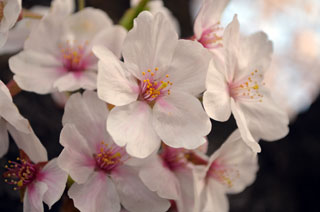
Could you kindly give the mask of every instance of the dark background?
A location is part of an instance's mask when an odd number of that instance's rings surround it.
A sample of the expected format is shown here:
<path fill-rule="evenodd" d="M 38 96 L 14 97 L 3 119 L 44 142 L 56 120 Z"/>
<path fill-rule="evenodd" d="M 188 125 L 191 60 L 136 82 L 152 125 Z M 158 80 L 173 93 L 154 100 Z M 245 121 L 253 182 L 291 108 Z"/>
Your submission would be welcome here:
<path fill-rule="evenodd" d="M 320 212 L 319 196 L 320 184 L 320 134 L 319 125 L 320 115 L 319 111 L 320 103 L 320 99 L 317 98 L 308 111 L 301 114 L 291 123 L 289 135 L 280 141 L 270 143 L 264 142 L 260 142 L 262 147 L 262 153 L 259 154 L 259 161 L 260 169 L 258 173 L 257 178 L 253 185 L 240 194 L 230 196 L 230 211 L 233 212 L 307 212 Z M 24 116 L 29 119 L 34 130 L 47 149 L 50 159 L 59 155 L 62 148 L 59 144 L 59 135 L 62 128 L 61 121 L 64 109 L 58 108 L 49 95 L 39 95 L 32 93 L 22 92 L 14 97 L 14 101 Z M 184 38 L 192 36 L 193 32 L 188 0 L 164 0 L 165 4 L 172 12 L 179 22 L 181 27 L 181 37 Z M 87 6 L 92 6 L 100 8 L 106 11 L 116 24 L 129 6 L 129 0 L 87 0 Z M 0 211 L 9 212 L 22 211 L 22 204 L 19 200 L 19 194 L 9 185 L 0 180 Z M 221 144 L 236 127 L 234 120 L 232 119 L 225 123 L 213 122 L 213 128 L 212 132 L 209 136 L 210 144 L 210 151 L 217 149 Z M 0 79 L 6 83 L 12 78 L 7 62 L 10 55 L 5 55 L 0 57 Z M 4 166 L 8 160 L 16 158 L 18 151 L 13 142 L 11 142 L 8 154 L 4 157 L 0 159 L 0 174 L 5 171 Z M 49 5 L 51 0 L 23 0 L 24 7 L 28 8 L 33 5 Z M 59 207 L 66 201 L 59 201 L 51 211 L 58 211 Z"/>

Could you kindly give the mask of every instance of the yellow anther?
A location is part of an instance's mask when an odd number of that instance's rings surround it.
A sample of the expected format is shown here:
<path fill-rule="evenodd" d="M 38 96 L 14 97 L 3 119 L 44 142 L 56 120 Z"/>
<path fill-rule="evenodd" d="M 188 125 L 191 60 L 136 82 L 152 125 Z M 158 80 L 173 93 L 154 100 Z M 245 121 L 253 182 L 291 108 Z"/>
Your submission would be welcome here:
<path fill-rule="evenodd" d="M 167 73 L 166 77 L 168 78 L 169 76 Z"/>
<path fill-rule="evenodd" d="M 147 73 L 143 72 L 142 71 L 142 75 L 145 75 Z"/>
<path fill-rule="evenodd" d="M 257 84 L 252 87 L 252 88 L 256 90 L 260 89 L 259 88 L 258 84 Z"/>
<path fill-rule="evenodd" d="M 146 71 L 151 72 L 151 70 L 149 69 Z"/>

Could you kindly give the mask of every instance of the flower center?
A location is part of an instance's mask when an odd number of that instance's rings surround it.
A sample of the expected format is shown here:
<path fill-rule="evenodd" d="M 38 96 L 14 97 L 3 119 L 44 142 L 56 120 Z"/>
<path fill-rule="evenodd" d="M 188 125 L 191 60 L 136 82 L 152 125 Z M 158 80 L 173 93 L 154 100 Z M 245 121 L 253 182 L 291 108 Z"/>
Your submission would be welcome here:
<path fill-rule="evenodd" d="M 229 83 L 229 92 L 230 96 L 237 100 L 239 99 L 249 101 L 257 101 L 262 102 L 263 95 L 260 92 L 260 88 L 264 85 L 263 81 L 262 83 L 263 75 L 258 73 L 260 72 L 256 70 L 250 74 L 246 79 L 236 83 Z"/>
<path fill-rule="evenodd" d="M 231 167 L 226 167 L 220 164 L 216 161 L 214 161 L 211 165 L 207 173 L 207 177 L 205 178 L 212 178 L 216 180 L 222 184 L 230 188 L 233 186 L 233 182 L 238 178 L 239 178 L 240 174 L 238 170 L 230 168 Z"/>
<path fill-rule="evenodd" d="M 222 39 L 223 29 L 224 28 L 220 27 L 220 22 L 218 22 L 202 32 L 201 38 L 197 40 L 206 48 L 211 49 L 219 48 L 222 47 Z"/>
<path fill-rule="evenodd" d="M 115 145 L 109 146 L 110 145 L 103 143 L 105 142 L 101 142 L 99 152 L 95 155 L 94 155 L 96 162 L 97 167 L 102 170 L 109 173 L 110 172 L 115 168 L 118 166 L 123 164 L 123 162 L 129 158 L 124 149 L 124 148 Z"/>
<path fill-rule="evenodd" d="M 140 83 L 140 98 L 148 102 L 151 102 L 155 100 L 159 97 L 165 95 L 170 95 L 170 89 L 169 89 L 172 85 L 173 83 L 168 80 L 169 77 L 168 73 L 165 77 L 158 79 L 157 77 L 157 73 L 159 70 L 159 68 L 155 68 L 154 71 L 150 69 L 146 72 L 142 72 L 143 78 L 143 79 Z"/>
<path fill-rule="evenodd" d="M 78 44 L 75 42 L 72 46 L 68 40 L 65 45 L 60 45 L 61 57 L 62 61 L 65 71 L 70 72 L 81 72 L 85 70 L 89 64 L 89 63 L 92 58 L 93 54 L 90 52 L 88 52 L 88 41 L 87 41 L 83 44 Z"/>
<path fill-rule="evenodd" d="M 11 160 L 8 161 L 9 165 L 4 166 L 8 171 L 4 173 L 5 181 L 6 183 L 10 184 L 15 185 L 14 190 L 23 188 L 31 183 L 36 178 L 38 171 L 38 167 L 30 161 L 24 160 L 26 159 L 20 159 L 19 156 L 16 160 L 20 162 L 9 161 Z"/>

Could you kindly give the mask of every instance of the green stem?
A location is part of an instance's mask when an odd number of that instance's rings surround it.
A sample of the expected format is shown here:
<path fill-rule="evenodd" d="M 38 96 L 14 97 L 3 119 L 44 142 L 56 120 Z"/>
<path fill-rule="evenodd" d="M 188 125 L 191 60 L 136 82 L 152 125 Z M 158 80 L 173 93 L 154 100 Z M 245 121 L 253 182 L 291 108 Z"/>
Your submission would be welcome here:
<path fill-rule="evenodd" d="M 141 12 L 146 9 L 146 6 L 149 1 L 150 0 L 140 0 L 139 4 L 134 7 L 127 10 L 119 22 L 119 24 L 128 30 L 130 30 L 133 26 L 133 21 L 139 14 Z"/>
<path fill-rule="evenodd" d="M 78 0 L 78 9 L 79 11 L 84 9 L 85 7 L 85 0 Z"/>

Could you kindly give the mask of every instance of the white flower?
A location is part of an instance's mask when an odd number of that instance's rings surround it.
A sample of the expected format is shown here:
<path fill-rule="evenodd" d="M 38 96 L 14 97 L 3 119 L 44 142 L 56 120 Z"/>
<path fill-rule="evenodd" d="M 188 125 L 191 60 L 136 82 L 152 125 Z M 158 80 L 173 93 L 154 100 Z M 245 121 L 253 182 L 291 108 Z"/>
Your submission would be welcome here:
<path fill-rule="evenodd" d="M 22 195 L 24 204 L 23 209 L 24 212 L 42 212 L 44 211 L 42 202 L 44 202 L 48 205 L 50 209 L 53 204 L 59 200 L 62 195 L 64 191 L 68 175 L 64 171 L 59 168 L 57 163 L 57 159 L 53 159 L 50 161 L 42 161 L 41 158 L 37 158 L 37 160 L 42 162 L 34 163 L 29 157 L 23 150 L 20 150 L 20 157 L 17 158 L 17 162 L 13 161 L 9 161 L 9 165 L 6 165 L 7 170 L 8 171 L 4 173 L 5 181 L 6 182 L 15 186 L 13 190 L 20 190 Z"/>
<path fill-rule="evenodd" d="M 176 32 L 161 13 L 157 13 L 154 17 L 151 13 L 145 11 L 141 13 L 134 22 L 134 27 L 128 34 L 123 46 L 124 63 L 119 60 L 108 50 L 100 47 L 94 47 L 93 51 L 99 59 L 98 86 L 98 94 L 101 99 L 116 106 L 110 113 L 107 123 L 107 130 L 119 146 L 125 146 L 128 153 L 133 156 L 142 158 L 146 157 L 159 148 L 161 139 L 169 146 L 190 149 L 196 148 L 205 142 L 204 136 L 211 131 L 211 123 L 204 111 L 200 102 L 197 97 L 204 89 L 204 83 L 207 71 L 210 54 L 197 42 L 186 40 L 178 40 Z"/>
<path fill-rule="evenodd" d="M 229 207 L 226 194 L 233 194 L 241 192 L 249 185 L 253 183 L 255 179 L 257 170 L 258 170 L 257 155 L 251 151 L 251 149 L 241 141 L 241 135 L 237 129 L 218 150 L 210 157 L 209 162 L 206 168 L 201 170 L 198 166 L 197 178 L 196 178 L 198 195 L 197 206 L 198 208 L 194 211 L 209 212 L 215 211 L 220 212 L 227 212 Z"/>
<path fill-rule="evenodd" d="M 65 107 L 65 113 L 63 117 L 63 128 L 61 134 L 60 143 L 65 147 L 58 158 L 58 162 L 61 168 L 68 172 L 75 182 L 67 193 L 72 198 L 75 205 L 80 211 L 84 211 L 99 212 L 104 211 L 119 212 L 121 208 L 120 204 L 129 211 L 135 212 L 166 211 L 170 206 L 169 201 L 161 198 L 154 192 L 152 192 L 143 184 L 138 175 L 138 171 L 129 163 L 137 159 L 129 157 L 124 148 L 120 147 L 113 143 L 111 136 L 106 131 L 106 119 L 108 115 L 106 104 L 97 97 L 96 93 L 87 90 L 82 96 L 78 93 L 71 96 Z"/>
<path fill-rule="evenodd" d="M 47 160 L 47 154 L 45 149 L 33 131 L 29 124 L 28 120 L 21 116 L 17 108 L 13 102 L 12 103 L 12 98 L 6 85 L 0 80 L 0 158 L 8 151 L 9 143 L 8 130 L 19 148 L 24 150 L 34 162 L 44 161 Z"/>
<path fill-rule="evenodd" d="M 288 132 L 288 117 L 284 110 L 273 101 L 263 82 L 264 74 L 266 72 L 271 59 L 272 49 L 272 43 L 267 38 L 266 33 L 260 32 L 241 39 L 239 29 L 239 24 L 236 15 L 234 19 L 228 26 L 225 31 L 223 38 L 223 45 L 224 61 L 217 59 L 213 59 L 209 66 L 207 81 L 207 90 L 204 94 L 203 101 L 204 106 L 209 116 L 214 119 L 220 121 L 227 121 L 232 111 L 244 141 L 256 152 L 261 152 L 259 144 L 254 140 L 260 138 L 270 141 L 279 139 L 285 136 Z"/>
<path fill-rule="evenodd" d="M 206 165 L 208 161 L 206 156 L 196 151 L 179 148 L 174 148 L 164 145 L 159 155 L 154 154 L 145 160 L 147 161 L 141 169 L 139 175 L 142 180 L 149 189 L 158 193 L 158 195 L 164 198 L 174 200 L 178 211 L 189 212 L 195 212 L 196 191 L 195 182 L 195 165 Z"/>
<path fill-rule="evenodd" d="M 9 30 L 14 26 L 17 21 L 22 9 L 21 0 L 0 0 L 0 47 L 2 47 L 5 43 L 7 41 L 8 35 Z"/>
<path fill-rule="evenodd" d="M 35 92 L 42 94 L 50 93 L 56 91 L 73 91 L 81 88 L 92 90 L 96 88 L 97 66 L 97 59 L 91 52 L 92 45 L 102 45 L 107 47 L 120 58 L 120 48 L 127 32 L 121 26 L 113 26 L 111 21 L 103 11 L 91 8 L 87 8 L 75 14 L 65 17 L 58 8 L 56 12 L 50 13 L 42 19 L 38 26 L 33 29 L 24 46 L 24 50 L 17 55 L 10 58 L 9 63 L 11 70 L 15 73 L 14 78 L 17 83 L 22 89 Z"/>
<path fill-rule="evenodd" d="M 218 48 L 222 47 L 222 43 L 223 27 L 220 26 L 220 20 L 223 12 L 226 7 L 231 0 L 203 0 L 201 8 L 196 18 L 194 25 L 194 34 L 195 34 L 193 39 L 199 42 L 206 48 L 214 52 Z"/>

